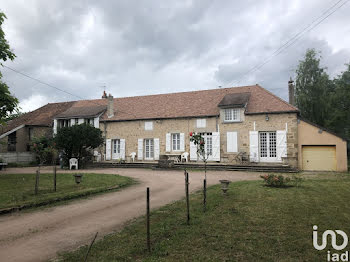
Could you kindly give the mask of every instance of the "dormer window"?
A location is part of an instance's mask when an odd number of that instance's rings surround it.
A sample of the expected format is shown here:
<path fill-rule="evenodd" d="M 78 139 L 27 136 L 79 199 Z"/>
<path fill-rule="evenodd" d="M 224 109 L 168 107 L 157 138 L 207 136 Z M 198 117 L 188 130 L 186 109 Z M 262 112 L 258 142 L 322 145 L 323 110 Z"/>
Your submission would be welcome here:
<path fill-rule="evenodd" d="M 240 109 L 238 108 L 228 108 L 230 109 L 225 109 L 224 114 L 225 114 L 224 121 L 227 122 L 239 122 L 240 120 Z"/>

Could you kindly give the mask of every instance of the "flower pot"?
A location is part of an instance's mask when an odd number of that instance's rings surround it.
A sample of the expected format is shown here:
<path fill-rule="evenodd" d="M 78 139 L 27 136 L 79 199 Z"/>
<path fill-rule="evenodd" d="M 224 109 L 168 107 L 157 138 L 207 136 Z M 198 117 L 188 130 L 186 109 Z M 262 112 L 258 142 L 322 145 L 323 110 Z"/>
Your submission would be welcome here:
<path fill-rule="evenodd" d="M 224 194 L 226 194 L 227 190 L 228 192 L 228 188 L 230 181 L 228 180 L 219 180 L 221 184 L 221 188 Z"/>
<path fill-rule="evenodd" d="M 76 184 L 80 184 L 81 182 L 81 181 L 83 174 L 74 174 L 72 175 L 76 178 L 75 179 Z"/>

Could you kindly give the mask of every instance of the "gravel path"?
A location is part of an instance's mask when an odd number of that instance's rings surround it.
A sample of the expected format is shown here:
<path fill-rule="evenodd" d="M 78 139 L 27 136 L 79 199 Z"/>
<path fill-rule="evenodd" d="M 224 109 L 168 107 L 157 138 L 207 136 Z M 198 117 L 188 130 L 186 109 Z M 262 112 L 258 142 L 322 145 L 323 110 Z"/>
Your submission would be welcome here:
<path fill-rule="evenodd" d="M 0 261 L 45 261 L 56 256 L 57 252 L 75 249 L 90 242 L 97 230 L 100 238 L 109 233 L 120 230 L 126 222 L 145 213 L 145 197 L 146 187 L 150 187 L 151 193 L 151 208 L 157 208 L 180 199 L 184 197 L 184 176 L 183 171 L 157 171 L 145 169 L 114 169 L 107 169 L 79 170 L 80 172 L 101 173 L 113 173 L 131 177 L 140 181 L 139 185 L 134 185 L 122 190 L 80 200 L 76 200 L 66 205 L 48 208 L 31 212 L 21 212 L 0 216 Z M 208 171 L 207 185 L 219 183 L 219 179 L 228 179 L 232 181 L 247 180 L 256 180 L 261 173 L 217 171 Z M 195 191 L 201 189 L 205 172 L 193 171 L 190 175 L 190 190 Z M 22 173 L 35 172 L 35 168 L 8 168 L 5 173 Z"/>

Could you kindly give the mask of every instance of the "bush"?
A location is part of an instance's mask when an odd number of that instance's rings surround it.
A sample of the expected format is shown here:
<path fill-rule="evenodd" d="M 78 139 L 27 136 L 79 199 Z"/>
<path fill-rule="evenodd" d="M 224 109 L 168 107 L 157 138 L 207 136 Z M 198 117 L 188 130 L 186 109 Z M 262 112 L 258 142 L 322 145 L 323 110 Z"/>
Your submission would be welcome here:
<path fill-rule="evenodd" d="M 300 176 L 295 176 L 295 174 L 292 178 L 288 177 L 285 177 L 282 175 L 268 174 L 270 175 L 264 175 L 260 176 L 264 181 L 266 185 L 266 186 L 275 187 L 281 187 L 294 186 L 299 187 L 301 184 L 303 180 Z"/>
<path fill-rule="evenodd" d="M 286 187 L 289 182 L 290 182 L 290 178 L 289 177 L 285 177 L 281 175 L 278 175 L 271 174 L 267 175 L 264 175 L 260 177 L 263 179 L 267 186 L 276 187 Z"/>

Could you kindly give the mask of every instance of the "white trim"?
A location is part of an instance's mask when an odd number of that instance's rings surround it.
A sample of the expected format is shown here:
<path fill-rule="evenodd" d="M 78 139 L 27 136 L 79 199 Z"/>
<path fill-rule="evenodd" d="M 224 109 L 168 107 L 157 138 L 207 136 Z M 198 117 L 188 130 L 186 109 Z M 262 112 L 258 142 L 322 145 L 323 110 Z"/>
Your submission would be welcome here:
<path fill-rule="evenodd" d="M 253 130 L 256 131 L 256 122 L 254 120 L 253 125 Z"/>
<path fill-rule="evenodd" d="M 1 139 L 18 130 L 24 127 L 25 127 L 24 123 L 23 125 L 21 125 L 5 133 L 0 136 L 0 140 Z"/>
<path fill-rule="evenodd" d="M 240 108 L 226 108 L 228 109 L 224 109 L 224 113 L 223 120 L 224 118 L 224 123 L 237 122 L 241 122 L 241 112 Z M 230 111 L 230 113 L 231 119 L 226 119 L 226 113 L 229 109 Z M 234 114 L 238 117 L 235 119 L 233 119 L 234 113 L 235 110 L 236 112 L 236 114 Z"/>

